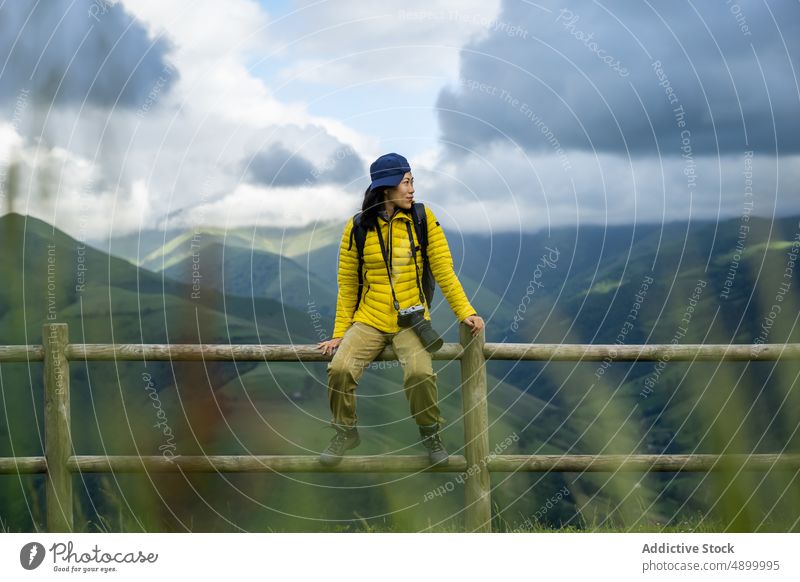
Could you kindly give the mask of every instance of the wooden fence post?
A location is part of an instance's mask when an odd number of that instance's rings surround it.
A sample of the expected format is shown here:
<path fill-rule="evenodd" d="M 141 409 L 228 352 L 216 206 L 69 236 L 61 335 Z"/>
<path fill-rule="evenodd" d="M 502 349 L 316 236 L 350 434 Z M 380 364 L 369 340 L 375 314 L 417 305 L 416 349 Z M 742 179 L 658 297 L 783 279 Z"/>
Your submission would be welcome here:
<path fill-rule="evenodd" d="M 467 477 L 465 483 L 465 528 L 467 532 L 491 532 L 491 483 L 488 462 L 489 448 L 487 394 L 487 385 L 484 352 L 485 336 L 484 329 L 474 338 L 469 326 L 462 322 L 460 326 L 460 342 L 463 348 L 463 353 L 461 357 L 462 396 L 464 416 L 465 455 L 467 463 Z"/>
<path fill-rule="evenodd" d="M 47 468 L 46 479 L 46 516 L 48 532 L 73 532 L 73 506 L 71 474 L 67 465 L 67 461 L 72 452 L 70 417 L 69 365 L 66 356 L 66 347 L 68 343 L 68 325 L 61 323 L 43 325 L 45 412 L 45 455 Z"/>

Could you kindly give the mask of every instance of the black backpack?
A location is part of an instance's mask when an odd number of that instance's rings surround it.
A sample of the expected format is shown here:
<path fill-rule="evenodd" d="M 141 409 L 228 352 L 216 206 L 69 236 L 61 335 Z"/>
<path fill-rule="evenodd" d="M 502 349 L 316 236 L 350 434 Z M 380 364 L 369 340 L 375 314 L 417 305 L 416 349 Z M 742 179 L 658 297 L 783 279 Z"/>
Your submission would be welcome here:
<path fill-rule="evenodd" d="M 411 207 L 412 220 L 419 245 L 419 249 L 412 249 L 412 252 L 420 251 L 422 259 L 422 290 L 427 303 L 430 310 L 435 287 L 435 281 L 429 263 L 427 253 L 427 219 L 424 204 L 415 202 Z M 354 311 L 358 309 L 363 289 L 363 253 L 368 230 L 361 225 L 361 211 L 353 216 L 353 226 L 351 230 L 348 250 L 352 249 L 352 243 L 355 238 L 358 255 L 358 292 L 356 305 Z"/>

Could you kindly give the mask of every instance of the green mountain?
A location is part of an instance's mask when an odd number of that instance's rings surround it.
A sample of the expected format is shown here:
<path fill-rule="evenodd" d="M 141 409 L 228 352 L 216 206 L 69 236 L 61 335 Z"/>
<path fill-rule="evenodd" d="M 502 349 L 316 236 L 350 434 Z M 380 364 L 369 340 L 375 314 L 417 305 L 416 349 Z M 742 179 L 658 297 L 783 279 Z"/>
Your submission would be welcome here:
<path fill-rule="evenodd" d="M 156 271 L 170 267 L 192 253 L 193 246 L 215 243 L 228 247 L 235 247 L 254 252 L 263 252 L 288 258 L 303 257 L 320 249 L 338 245 L 341 237 L 342 224 L 335 222 L 321 222 L 310 226 L 281 228 L 275 227 L 239 227 L 226 229 L 207 226 L 189 229 L 150 230 L 114 237 L 99 244 L 111 254 L 124 258 L 137 265 Z"/>
<path fill-rule="evenodd" d="M 312 308 L 332 318 L 335 313 L 336 289 L 331 287 L 326 276 L 318 274 L 321 264 L 309 265 L 306 259 L 322 248 L 326 256 L 333 250 L 333 256 L 322 260 L 335 263 L 341 234 L 341 224 L 321 223 L 308 228 L 290 228 L 284 229 L 267 227 L 223 229 L 208 227 L 197 229 L 162 231 L 148 231 L 111 239 L 102 244 L 111 253 L 152 271 L 161 272 L 170 279 L 189 284 L 198 280 L 228 295 L 267 298 L 304 310 Z"/>
<path fill-rule="evenodd" d="M 173 257 L 176 261 L 162 271 L 164 275 L 176 281 L 190 282 L 198 277 L 219 291 L 228 295 L 264 297 L 276 300 L 287 306 L 305 310 L 314 303 L 324 307 L 324 313 L 330 317 L 335 316 L 336 289 L 324 280 L 306 269 L 291 259 L 264 251 L 255 251 L 235 246 L 224 246 L 216 241 L 199 245 L 193 253 L 180 257 Z"/>

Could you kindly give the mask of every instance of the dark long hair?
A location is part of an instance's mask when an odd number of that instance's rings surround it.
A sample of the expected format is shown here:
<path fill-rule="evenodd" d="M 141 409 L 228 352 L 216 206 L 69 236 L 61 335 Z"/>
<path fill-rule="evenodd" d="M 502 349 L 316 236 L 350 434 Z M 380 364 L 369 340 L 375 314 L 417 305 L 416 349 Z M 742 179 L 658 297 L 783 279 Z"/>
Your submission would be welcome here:
<path fill-rule="evenodd" d="M 372 190 L 367 186 L 362 204 L 361 223 L 368 231 L 377 225 L 377 218 L 378 214 L 383 208 L 385 187 L 378 187 Z"/>

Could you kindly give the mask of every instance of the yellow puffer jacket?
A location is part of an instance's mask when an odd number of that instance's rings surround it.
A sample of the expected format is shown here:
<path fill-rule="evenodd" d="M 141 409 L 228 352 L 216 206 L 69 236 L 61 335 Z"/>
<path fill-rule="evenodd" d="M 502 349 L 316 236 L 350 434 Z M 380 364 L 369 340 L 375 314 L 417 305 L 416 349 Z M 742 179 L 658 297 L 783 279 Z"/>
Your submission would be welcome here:
<path fill-rule="evenodd" d="M 362 296 L 356 311 L 358 287 L 358 253 L 355 241 L 348 250 L 354 218 L 350 217 L 344 229 L 339 252 L 337 307 L 333 338 L 343 337 L 345 333 L 354 322 L 359 321 L 388 333 L 399 332 L 386 266 L 383 260 L 377 233 L 374 229 L 368 230 L 364 248 L 363 283 Z M 415 266 L 406 224 L 410 224 L 414 245 L 418 245 L 410 211 L 398 209 L 388 221 L 380 215 L 377 220 L 391 260 L 392 281 L 400 309 L 420 304 L 419 289 L 415 280 Z M 451 253 L 442 228 L 431 210 L 426 206 L 428 233 L 428 243 L 427 252 L 432 274 L 459 321 L 477 313 L 468 300 L 454 271 Z M 421 255 L 417 254 L 417 261 L 421 280 L 423 266 Z M 424 317 L 430 321 L 429 309 L 426 304 Z"/>

